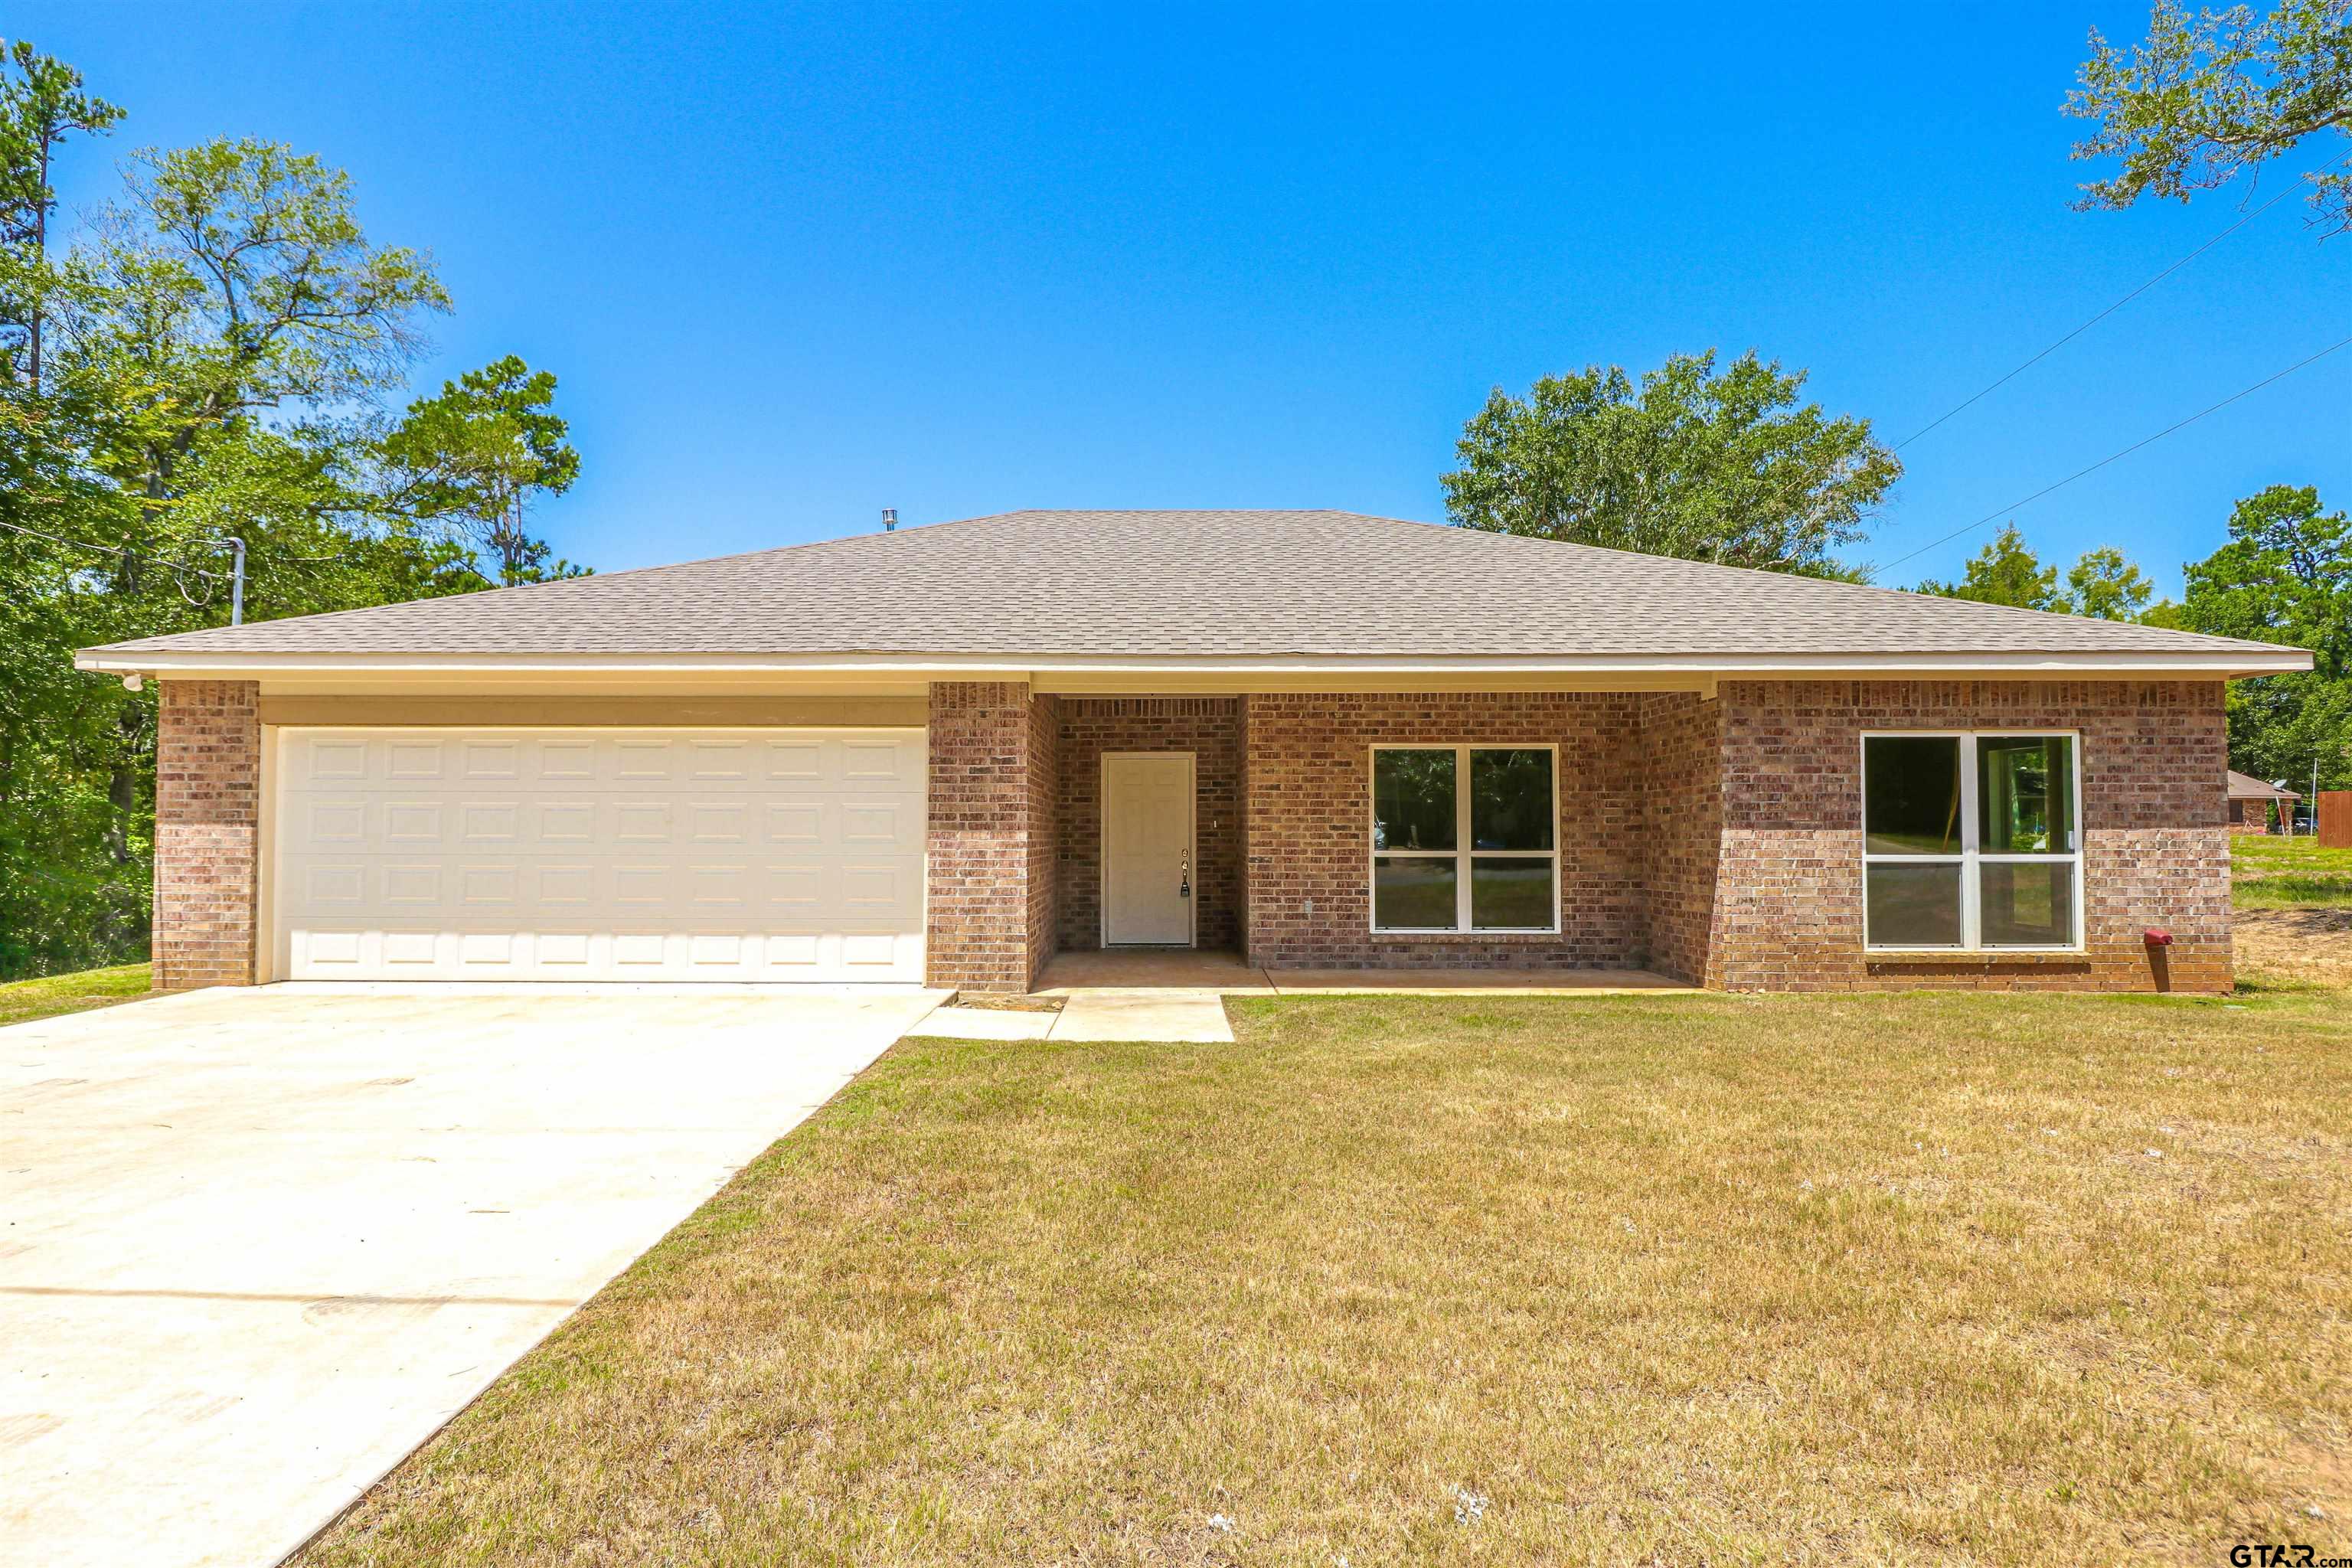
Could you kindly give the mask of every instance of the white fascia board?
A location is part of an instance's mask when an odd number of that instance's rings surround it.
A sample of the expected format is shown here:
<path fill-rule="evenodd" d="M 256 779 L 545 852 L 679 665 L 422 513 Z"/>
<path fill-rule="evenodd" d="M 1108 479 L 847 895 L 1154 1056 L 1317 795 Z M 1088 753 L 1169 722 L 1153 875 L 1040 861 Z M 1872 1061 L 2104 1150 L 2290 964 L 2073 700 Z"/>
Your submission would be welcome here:
<path fill-rule="evenodd" d="M 944 656 L 893 654 L 740 655 L 306 653 L 89 649 L 76 655 L 76 667 L 83 670 L 221 679 L 253 679 L 296 674 L 709 674 L 751 673 L 830 675 L 893 673 L 949 679 L 984 676 L 1025 678 L 1032 671 L 1148 677 L 1261 672 L 1285 675 L 1583 675 L 1679 673 L 1726 678 L 1778 676 L 2195 677 L 2213 679 L 2306 670 L 2313 656 L 2304 649 L 2221 647 L 2210 650 L 1866 654 L 1628 654 L 1501 658 L 1457 656 L 1184 656 L 1169 658 L 1022 655 Z"/>

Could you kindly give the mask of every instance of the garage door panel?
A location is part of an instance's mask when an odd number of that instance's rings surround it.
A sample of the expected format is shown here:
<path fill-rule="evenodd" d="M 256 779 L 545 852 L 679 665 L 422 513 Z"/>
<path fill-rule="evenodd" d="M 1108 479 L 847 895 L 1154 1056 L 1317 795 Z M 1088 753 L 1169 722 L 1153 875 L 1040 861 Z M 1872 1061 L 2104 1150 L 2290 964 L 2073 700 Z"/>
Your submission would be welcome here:
<path fill-rule="evenodd" d="M 920 731 L 392 731 L 294 730 L 282 733 L 273 878 L 278 973 L 289 978 L 579 979 L 921 979 L 925 744 Z"/>

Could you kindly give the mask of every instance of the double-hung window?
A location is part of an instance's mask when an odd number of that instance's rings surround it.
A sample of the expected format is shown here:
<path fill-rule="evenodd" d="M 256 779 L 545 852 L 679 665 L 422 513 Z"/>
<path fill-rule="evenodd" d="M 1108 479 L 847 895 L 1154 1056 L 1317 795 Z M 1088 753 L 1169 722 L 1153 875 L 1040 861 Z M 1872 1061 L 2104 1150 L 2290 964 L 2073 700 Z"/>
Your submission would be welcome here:
<path fill-rule="evenodd" d="M 1372 752 L 1373 816 L 1370 833 L 1372 929 L 1377 931 L 1556 931 L 1559 928 L 1556 753 L 1552 747 L 1377 747 Z"/>
<path fill-rule="evenodd" d="M 2080 946 L 2083 902 L 2078 737 L 2070 732 L 1947 732 L 1872 733 L 1863 737 L 1865 937 L 1868 947 L 1885 949 L 2071 949 Z"/>

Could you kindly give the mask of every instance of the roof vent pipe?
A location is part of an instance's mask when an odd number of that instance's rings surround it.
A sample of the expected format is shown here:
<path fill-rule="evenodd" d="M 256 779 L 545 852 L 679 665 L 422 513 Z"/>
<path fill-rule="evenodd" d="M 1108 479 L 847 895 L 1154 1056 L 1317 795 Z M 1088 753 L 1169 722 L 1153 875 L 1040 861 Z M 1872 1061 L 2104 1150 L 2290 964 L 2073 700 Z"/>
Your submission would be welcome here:
<path fill-rule="evenodd" d="M 883 528 L 886 532 L 895 531 L 898 522 L 898 514 L 896 509 L 888 508 L 882 510 Z"/>

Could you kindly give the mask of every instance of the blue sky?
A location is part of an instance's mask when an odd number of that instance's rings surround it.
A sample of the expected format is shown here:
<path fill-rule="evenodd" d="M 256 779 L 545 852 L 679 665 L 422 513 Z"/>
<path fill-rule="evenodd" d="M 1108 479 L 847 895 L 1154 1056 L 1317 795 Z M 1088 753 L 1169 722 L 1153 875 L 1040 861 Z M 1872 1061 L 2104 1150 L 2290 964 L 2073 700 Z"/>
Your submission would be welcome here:
<path fill-rule="evenodd" d="M 105 195 L 120 149 L 234 134 L 284 140 L 351 170 L 373 237 L 431 248 L 457 300 L 421 384 L 514 351 L 560 374 L 584 477 L 540 520 L 562 552 L 605 570 L 859 532 L 890 505 L 912 523 L 1028 506 L 1328 506 L 1438 521 L 1455 437 L 1489 390 L 1598 361 L 1647 369 L 1675 350 L 1753 348 L 1812 372 L 1811 395 L 1899 439 L 2235 220 L 2239 191 L 2117 215 L 2070 212 L 2075 123 L 2057 112 L 2091 25 L 2137 38 L 2145 9 L 2113 5 L 1809 8 L 901 7 L 17 4 L 7 28 L 70 60 L 131 114 L 111 148 L 77 150 L 62 173 L 68 202 Z M 2291 198 L 1984 402 L 1904 450 L 1908 472 L 1859 556 L 1885 563 L 2352 333 L 2352 238 L 2321 244 Z M 2220 542 L 2231 501 L 2270 482 L 2315 483 L 2333 505 L 2352 504 L 2352 348 L 2021 511 L 2029 540 L 2052 557 L 2121 543 L 2164 584 Z M 1990 528 L 1887 572 L 1897 585 L 1953 573 Z"/>

